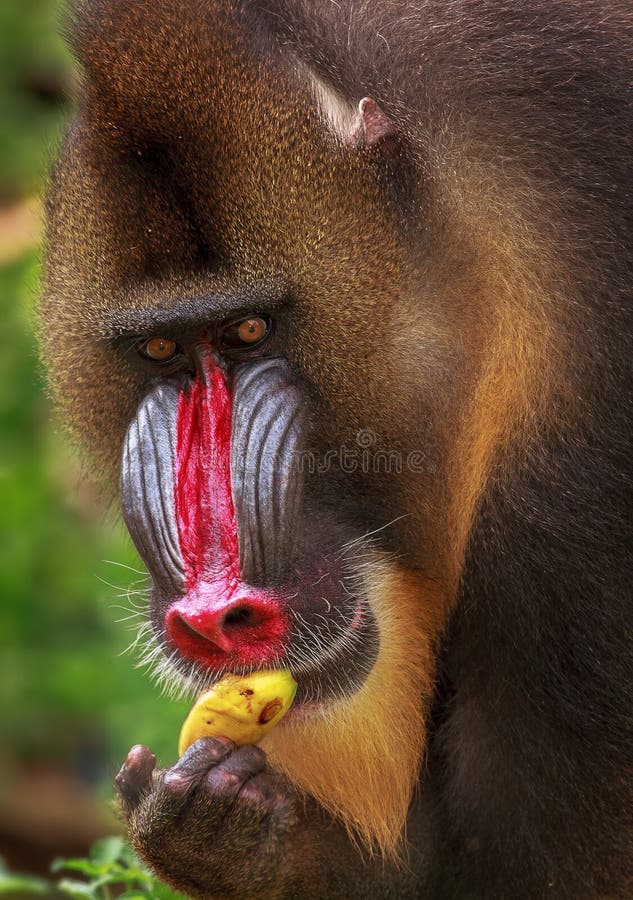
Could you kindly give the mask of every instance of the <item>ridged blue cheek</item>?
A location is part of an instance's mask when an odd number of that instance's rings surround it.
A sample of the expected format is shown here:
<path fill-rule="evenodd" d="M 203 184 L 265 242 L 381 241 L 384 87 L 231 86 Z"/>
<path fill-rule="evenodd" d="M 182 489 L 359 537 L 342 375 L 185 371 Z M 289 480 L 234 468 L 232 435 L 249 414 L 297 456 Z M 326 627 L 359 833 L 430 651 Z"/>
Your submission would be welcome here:
<path fill-rule="evenodd" d="M 231 482 L 237 524 L 241 573 L 244 580 L 252 584 L 264 585 L 277 582 L 287 575 L 297 547 L 304 477 L 301 472 L 301 454 L 306 423 L 305 402 L 301 388 L 286 361 L 282 359 L 266 359 L 237 366 L 233 374 L 233 412 L 231 446 Z"/>
<path fill-rule="evenodd" d="M 185 569 L 179 544 L 175 502 L 175 485 L 179 399 L 184 386 L 183 382 L 161 382 L 145 397 L 128 429 L 123 448 L 120 485 L 122 514 L 133 541 L 155 584 L 167 596 L 185 594 Z"/>
<path fill-rule="evenodd" d="M 301 455 L 306 424 L 305 402 L 302 390 L 287 363 L 281 359 L 266 359 L 237 366 L 232 373 L 231 486 L 238 536 L 240 570 L 243 581 L 256 585 L 279 583 L 287 575 L 298 546 L 300 513 L 304 480 L 301 470 Z M 185 595 L 187 586 L 186 568 L 179 539 L 176 499 L 178 420 L 181 397 L 189 382 L 160 382 L 142 401 L 126 435 L 121 466 L 121 504 L 123 516 L 131 536 L 155 583 L 166 596 Z"/>

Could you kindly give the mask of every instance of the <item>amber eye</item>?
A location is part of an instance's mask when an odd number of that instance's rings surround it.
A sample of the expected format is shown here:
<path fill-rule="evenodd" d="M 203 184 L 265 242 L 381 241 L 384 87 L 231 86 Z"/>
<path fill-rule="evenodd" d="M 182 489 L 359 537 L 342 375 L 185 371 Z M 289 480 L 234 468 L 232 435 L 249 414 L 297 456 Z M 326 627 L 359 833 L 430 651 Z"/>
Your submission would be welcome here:
<path fill-rule="evenodd" d="M 268 335 L 270 331 L 270 323 L 266 318 L 259 316 L 254 316 L 229 324 L 222 333 L 221 340 L 222 345 L 228 349 L 248 349 L 256 346 L 262 343 Z"/>
<path fill-rule="evenodd" d="M 172 359 L 178 353 L 178 346 L 174 340 L 161 337 L 154 337 L 138 345 L 138 351 L 146 358 L 156 362 L 166 362 Z"/>

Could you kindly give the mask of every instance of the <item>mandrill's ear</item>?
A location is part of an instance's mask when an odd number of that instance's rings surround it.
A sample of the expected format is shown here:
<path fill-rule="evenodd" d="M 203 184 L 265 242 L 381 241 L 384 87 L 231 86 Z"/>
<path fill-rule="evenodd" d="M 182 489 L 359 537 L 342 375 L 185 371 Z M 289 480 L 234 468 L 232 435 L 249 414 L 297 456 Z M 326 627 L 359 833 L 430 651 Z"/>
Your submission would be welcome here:
<path fill-rule="evenodd" d="M 366 152 L 373 159 L 376 169 L 396 208 L 403 212 L 407 212 L 415 194 L 415 189 L 420 180 L 413 154 L 404 134 L 376 101 L 370 97 L 365 97 L 359 102 L 356 112 L 347 124 L 343 137 L 343 144 L 353 152 L 358 153 Z"/>
<path fill-rule="evenodd" d="M 396 155 L 400 150 L 403 137 L 396 125 L 383 110 L 376 100 L 368 96 L 361 99 L 356 106 L 343 97 L 333 88 L 310 71 L 308 77 L 316 102 L 329 126 L 345 146 L 354 149 L 365 147 L 375 148 L 386 155 Z"/>
<path fill-rule="evenodd" d="M 400 141 L 398 130 L 376 102 L 371 97 L 365 97 L 359 103 L 357 117 L 347 137 L 346 142 L 350 147 L 358 147 L 362 146 L 375 147 L 388 155 L 395 155 L 399 149 Z"/>

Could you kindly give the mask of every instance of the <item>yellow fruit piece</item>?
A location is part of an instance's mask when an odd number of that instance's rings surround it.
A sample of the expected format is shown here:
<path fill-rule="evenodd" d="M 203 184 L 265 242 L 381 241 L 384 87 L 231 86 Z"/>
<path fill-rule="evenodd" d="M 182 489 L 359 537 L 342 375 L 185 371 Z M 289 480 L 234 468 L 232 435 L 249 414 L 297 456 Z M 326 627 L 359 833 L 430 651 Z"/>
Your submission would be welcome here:
<path fill-rule="evenodd" d="M 200 696 L 184 722 L 180 733 L 178 749 L 179 756 L 194 742 L 203 737 L 226 737 L 239 744 L 256 743 L 279 722 L 289 709 L 294 699 L 297 684 L 288 670 L 257 671 L 247 676 L 227 675 L 206 692 Z"/>

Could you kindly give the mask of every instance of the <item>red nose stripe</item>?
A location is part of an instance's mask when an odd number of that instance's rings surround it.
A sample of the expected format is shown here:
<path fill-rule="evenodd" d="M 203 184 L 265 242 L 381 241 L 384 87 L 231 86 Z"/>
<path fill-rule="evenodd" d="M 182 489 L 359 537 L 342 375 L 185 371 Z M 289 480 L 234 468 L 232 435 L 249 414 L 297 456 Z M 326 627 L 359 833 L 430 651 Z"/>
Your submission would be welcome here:
<path fill-rule="evenodd" d="M 277 596 L 271 590 L 245 585 L 241 578 L 237 528 L 232 496 L 230 462 L 232 400 L 223 371 L 209 359 L 203 377 L 198 376 L 190 389 L 181 393 L 178 405 L 174 489 L 177 528 L 185 575 L 185 594 L 172 604 L 166 615 L 167 633 L 182 654 L 212 667 L 224 665 L 228 655 L 246 665 L 264 665 L 276 654 L 287 630 L 286 619 Z"/>
<path fill-rule="evenodd" d="M 175 502 L 180 546 L 184 561 L 187 587 L 191 588 L 202 575 L 219 577 L 228 582 L 239 579 L 239 556 L 236 524 L 231 489 L 230 459 L 231 417 L 231 397 L 224 374 L 210 359 L 207 364 L 206 378 L 197 377 L 190 391 L 181 393 L 178 410 Z"/>

